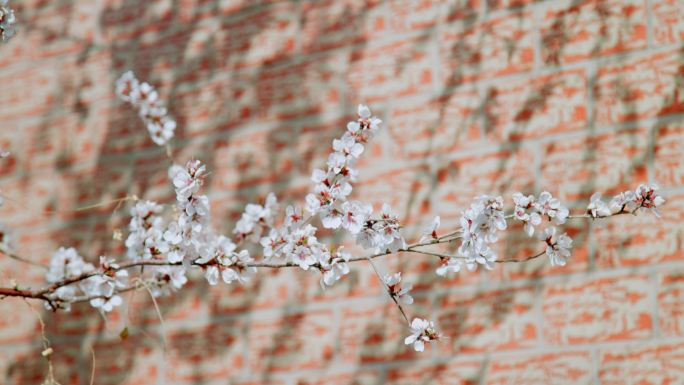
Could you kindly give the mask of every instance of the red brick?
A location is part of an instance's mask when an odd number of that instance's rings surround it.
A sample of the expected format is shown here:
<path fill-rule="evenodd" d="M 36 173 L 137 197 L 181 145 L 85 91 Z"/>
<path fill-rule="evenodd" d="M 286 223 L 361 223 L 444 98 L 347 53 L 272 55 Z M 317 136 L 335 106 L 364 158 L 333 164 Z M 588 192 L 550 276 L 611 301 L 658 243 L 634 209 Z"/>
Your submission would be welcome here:
<path fill-rule="evenodd" d="M 165 333 L 168 345 L 164 363 L 165 367 L 162 375 L 167 383 L 192 382 L 196 383 L 214 379 L 226 380 L 238 376 L 245 363 L 244 350 L 246 325 L 239 321 L 229 320 L 227 321 L 214 321 L 207 325 L 190 329 L 182 328 L 170 330 Z"/>
<path fill-rule="evenodd" d="M 643 344 L 625 347 L 618 347 L 600 350 L 599 364 L 599 379 L 603 385 L 618 385 L 629 383 L 644 385 L 653 385 L 676 384 L 684 377 L 684 371 L 679 363 L 684 359 L 684 344 L 660 343 L 658 344 Z"/>
<path fill-rule="evenodd" d="M 312 373 L 300 376 L 292 381 L 291 385 L 371 385 L 375 385 L 381 377 L 381 372 L 374 370 L 369 370 L 361 369 L 352 373 L 332 374 L 325 373 L 321 375 L 317 375 Z"/>
<path fill-rule="evenodd" d="M 542 136 L 562 132 L 575 131 L 587 127 L 587 79 L 584 70 L 573 70 L 533 78 L 496 83 L 487 88 L 483 105 L 487 123 L 484 129 L 487 136 L 493 141 L 497 143 Z"/>
<path fill-rule="evenodd" d="M 425 31 L 433 28 L 440 23 L 474 16 L 479 10 L 481 6 L 481 0 L 459 0 L 455 1 L 439 0 L 424 0 L 420 1 L 410 0 L 401 0 L 387 3 L 389 15 L 389 23 L 388 28 L 390 33 L 399 33 L 419 31 Z"/>
<path fill-rule="evenodd" d="M 614 64 L 602 66 L 598 71 L 596 81 L 593 88 L 594 100 L 594 118 L 596 126 L 601 126 L 623 122 L 656 117 L 684 111 L 684 104 L 682 97 L 684 68 L 681 64 L 681 54 L 676 51 L 653 54 L 627 60 Z"/>
<path fill-rule="evenodd" d="M 386 44 L 366 45 L 352 51 L 347 60 L 349 64 L 345 79 L 348 84 L 351 100 L 371 104 L 421 93 L 429 93 L 434 90 L 436 77 L 434 61 L 432 53 L 436 48 L 436 41 L 428 36 L 409 38 Z"/>
<path fill-rule="evenodd" d="M 554 141 L 542 146 L 541 185 L 567 204 L 574 201 L 579 201 L 580 211 L 584 211 L 593 192 L 601 192 L 606 198 L 634 187 L 647 181 L 647 165 L 649 153 L 648 142 L 650 131 L 644 127 L 596 134 L 587 133 L 577 137 Z"/>
<path fill-rule="evenodd" d="M 658 316 L 660 333 L 665 336 L 680 336 L 684 335 L 684 303 L 682 300 L 684 297 L 684 271 L 680 270 L 674 270 L 661 273 L 658 279 L 659 283 L 658 290 Z"/>
<path fill-rule="evenodd" d="M 492 272 L 487 273 L 489 281 L 496 280 L 536 279 L 550 276 L 590 271 L 588 243 L 590 231 L 585 220 L 572 220 L 556 229 L 561 233 L 566 233 L 573 241 L 573 246 L 571 250 L 571 256 L 568 260 L 566 266 L 551 266 L 548 256 L 544 254 L 532 260 L 518 263 L 511 262 L 498 264 Z M 533 237 L 529 237 L 523 230 L 522 226 L 509 218 L 509 227 L 494 247 L 500 260 L 506 259 L 523 260 L 544 251 L 547 246 L 536 238 L 537 233 Z M 544 231 L 542 226 L 536 228 L 537 232 Z"/>
<path fill-rule="evenodd" d="M 592 360 L 590 352 L 569 352 L 529 355 L 519 355 L 493 360 L 487 370 L 487 385 L 523 384 L 530 385 L 543 385 L 559 383 L 570 383 L 579 385 L 586 384 L 592 384 Z"/>
<path fill-rule="evenodd" d="M 383 303 L 368 303 L 342 306 L 339 330 L 339 359 L 335 360 L 346 363 L 359 363 L 364 364 L 409 359 L 415 359 L 421 356 L 410 347 L 404 344 L 404 339 L 410 334 L 410 330 L 397 307 L 387 298 L 382 297 Z M 428 317 L 429 313 L 424 299 L 417 299 L 413 305 L 403 307 L 408 313 L 409 319 Z M 432 344 L 426 347 L 426 351 L 439 349 L 438 345 Z"/>
<path fill-rule="evenodd" d="M 484 117 L 479 110 L 481 99 L 476 90 L 459 90 L 436 99 L 421 100 L 414 103 L 399 104 L 388 111 L 387 131 L 392 140 L 387 146 L 393 157 L 399 159 L 421 158 L 427 156 L 437 154 L 448 154 L 454 151 L 472 146 L 476 142 L 481 139 L 481 132 Z"/>
<path fill-rule="evenodd" d="M 541 2 L 538 0 L 487 0 L 487 4 L 488 9 L 492 10 L 505 8 L 509 8 L 520 7 L 537 2 Z"/>
<path fill-rule="evenodd" d="M 543 12 L 541 28 L 542 60 L 548 64 L 554 64 L 571 62 L 597 56 L 613 54 L 647 47 L 647 33 L 646 0 L 611 0 L 607 1 L 599 0 L 579 3 L 567 0 L 548 3 Z"/>
<path fill-rule="evenodd" d="M 596 264 L 601 267 L 649 265 L 671 261 L 682 260 L 681 242 L 682 220 L 684 216 L 684 208 L 681 203 L 681 195 L 667 196 L 666 206 L 662 209 L 662 217 L 658 218 L 650 212 L 641 212 L 637 216 L 625 215 L 599 222 L 594 231 L 595 235 Z"/>
<path fill-rule="evenodd" d="M 405 365 L 406 366 L 388 370 L 386 381 L 386 385 L 403 385 L 424 384 L 447 385 L 474 385 L 479 384 L 484 364 L 477 361 L 469 361 L 456 359 L 452 359 L 447 362 L 440 364 L 429 363 Z"/>
<path fill-rule="evenodd" d="M 454 219 L 460 217 L 462 211 L 468 208 L 476 196 L 483 194 L 495 195 L 499 194 L 509 201 L 512 193 L 518 191 L 527 191 L 533 188 L 536 177 L 533 149 L 525 147 L 520 147 L 515 149 L 503 150 L 460 158 L 450 162 L 445 162 L 437 166 L 434 191 L 430 195 L 433 209 L 442 211 L 444 219 Z"/>
<path fill-rule="evenodd" d="M 653 305 L 650 299 L 650 285 L 646 276 L 622 276 L 609 278 L 577 279 L 563 283 L 550 283 L 544 287 L 542 307 L 544 339 L 551 344 L 559 345 L 635 339 L 643 339 L 653 335 L 653 316 L 651 312 Z"/>
<path fill-rule="evenodd" d="M 684 12 L 684 4 L 678 0 L 660 0 L 652 2 L 653 24 L 653 35 L 654 39 L 657 44 L 666 44 L 679 43 L 684 40 L 684 27 L 681 22 Z"/>
<path fill-rule="evenodd" d="M 680 160 L 680 145 L 684 140 L 684 120 L 680 119 L 673 121 L 661 124 L 654 129 L 655 140 L 653 150 L 653 159 L 654 165 L 655 181 L 664 187 L 669 186 L 676 186 L 684 184 L 684 171 L 682 163 Z"/>
<path fill-rule="evenodd" d="M 301 369 L 316 369 L 325 367 L 332 364 L 335 339 L 337 331 L 332 328 L 333 323 L 332 310 L 310 310 L 303 313 L 298 313 L 287 315 L 281 318 L 252 317 L 249 328 L 246 332 L 245 337 L 248 341 L 247 366 L 250 372 L 278 372 Z"/>
<path fill-rule="evenodd" d="M 347 0 L 343 1 L 333 0 L 320 1 L 316 0 L 307 0 L 301 4 L 301 44 L 304 52 L 317 52 L 364 43 L 376 34 L 381 33 L 387 28 L 387 18 L 382 14 L 380 2 L 376 0 L 367 0 L 361 1 Z"/>
<path fill-rule="evenodd" d="M 470 19 L 453 23 L 445 26 L 440 32 L 439 39 L 441 76 L 440 83 L 448 86 L 457 85 L 463 82 L 526 71 L 533 67 L 534 59 L 534 50 L 532 13 L 527 12 L 493 17 L 487 20 L 474 22 Z"/>
<path fill-rule="evenodd" d="M 450 293 L 438 296 L 436 300 L 436 323 L 448 338 L 439 344 L 443 354 L 456 355 L 463 353 L 495 351 L 533 347 L 537 344 L 539 330 L 537 329 L 536 316 L 534 309 L 534 292 L 533 288 L 523 288 L 490 290 L 473 293 Z"/>

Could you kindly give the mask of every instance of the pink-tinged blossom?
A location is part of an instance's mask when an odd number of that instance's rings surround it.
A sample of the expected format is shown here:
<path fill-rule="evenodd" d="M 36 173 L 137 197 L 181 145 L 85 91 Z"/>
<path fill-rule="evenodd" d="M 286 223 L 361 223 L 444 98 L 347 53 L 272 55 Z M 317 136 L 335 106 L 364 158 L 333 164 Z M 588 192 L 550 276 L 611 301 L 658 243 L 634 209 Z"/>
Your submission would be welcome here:
<path fill-rule="evenodd" d="M 613 213 L 628 212 L 632 212 L 638 208 L 635 202 L 636 196 L 633 191 L 625 191 L 613 197 L 609 204 L 610 209 Z"/>
<path fill-rule="evenodd" d="M 665 200 L 662 196 L 658 195 L 659 186 L 654 184 L 650 185 L 641 184 L 637 188 L 635 192 L 635 205 L 639 208 L 649 209 L 652 212 L 659 218 L 660 214 L 657 208 L 663 204 L 664 204 Z"/>
<path fill-rule="evenodd" d="M 319 261 L 320 269 L 323 274 L 320 281 L 320 285 L 324 290 L 327 286 L 331 286 L 345 275 L 349 273 L 350 269 L 348 263 L 350 256 L 347 252 L 343 252 L 341 247 L 332 254 L 327 251 L 322 251 L 319 255 L 320 260 Z"/>
<path fill-rule="evenodd" d="M 269 228 L 273 226 L 274 221 L 277 210 L 277 199 L 274 193 L 269 193 L 263 205 L 251 203 L 246 206 L 244 211 L 233 232 L 242 238 L 248 238 L 254 241 L 259 241 L 263 232 L 264 228 Z"/>
<path fill-rule="evenodd" d="M 587 212 L 592 218 L 596 218 L 607 217 L 611 215 L 611 210 L 607 204 L 601 200 L 601 193 L 597 192 L 591 196 L 589 204 L 587 208 Z"/>
<path fill-rule="evenodd" d="M 292 205 L 286 207 L 285 216 L 283 226 L 291 228 L 299 227 L 298 226 L 303 223 L 304 219 L 303 213 L 301 208 L 296 206 L 290 206 Z"/>
<path fill-rule="evenodd" d="M 553 220 L 556 225 L 560 225 L 565 223 L 567 218 L 569 214 L 569 210 L 565 206 L 561 205 L 560 200 L 553 197 L 549 192 L 545 191 L 540 194 L 535 206 L 541 215 L 545 215 L 549 218 Z"/>
<path fill-rule="evenodd" d="M 149 259 L 161 254 L 164 248 L 163 231 L 163 221 L 160 216 L 164 207 L 152 201 L 139 201 L 130 210 L 131 219 L 129 223 L 129 234 L 125 242 L 128 258 L 134 260 Z"/>
<path fill-rule="evenodd" d="M 263 248 L 263 255 L 265 258 L 269 258 L 280 255 L 279 251 L 285 243 L 285 239 L 284 238 L 279 231 L 275 229 L 271 229 L 268 236 L 260 238 L 260 244 Z"/>
<path fill-rule="evenodd" d="M 539 235 L 540 240 L 544 241 L 547 246 L 545 252 L 549 259 L 552 266 L 565 266 L 567 260 L 571 255 L 572 239 L 565 233 L 556 237 L 556 227 L 547 227 L 543 233 Z"/>
<path fill-rule="evenodd" d="M 16 22 L 16 18 L 13 10 L 9 6 L 8 0 L 0 0 L 0 39 L 4 42 L 6 42 L 16 35 L 17 31 Z"/>
<path fill-rule="evenodd" d="M 412 287 L 411 283 L 403 285 L 401 283 L 401 272 L 393 274 L 388 274 L 383 277 L 383 281 L 387 288 L 389 293 L 392 297 L 405 304 L 409 305 L 413 303 L 413 297 L 409 293 Z"/>
<path fill-rule="evenodd" d="M 152 294 L 156 297 L 164 295 L 168 295 L 182 288 L 187 282 L 186 272 L 185 268 L 178 266 L 152 266 L 153 270 L 152 279 L 150 283 L 150 287 Z"/>
<path fill-rule="evenodd" d="M 353 235 L 355 235 L 359 233 L 363 227 L 366 220 L 372 213 L 372 205 L 357 201 L 347 201 L 342 204 L 341 211 L 342 212 L 341 219 L 341 226 L 346 229 Z"/>
<path fill-rule="evenodd" d="M 90 301 L 91 306 L 99 309 L 105 313 L 112 311 L 114 307 L 122 305 L 122 299 L 116 292 L 125 287 L 128 276 L 128 271 L 121 269 L 117 263 L 112 259 L 100 256 L 100 267 L 101 273 L 90 277 L 80 282 L 80 287 L 86 296 L 93 297 Z"/>
<path fill-rule="evenodd" d="M 445 276 L 449 273 L 454 272 L 452 273 L 457 273 L 461 271 L 462 263 L 461 259 L 453 257 L 451 258 L 442 258 L 440 265 L 436 270 L 436 274 L 440 276 Z"/>
<path fill-rule="evenodd" d="M 526 196 L 521 193 L 517 192 L 513 194 L 514 205 L 515 203 L 514 212 L 514 218 L 524 223 L 524 231 L 528 236 L 532 236 L 535 230 L 535 226 L 541 225 L 542 219 L 535 207 L 535 197 L 531 195 Z"/>
<path fill-rule="evenodd" d="M 497 257 L 493 250 L 487 245 L 498 241 L 498 232 L 507 228 L 505 217 L 503 211 L 503 201 L 501 197 L 494 197 L 486 195 L 482 195 L 474 200 L 469 209 L 464 212 L 460 220 L 462 230 L 461 234 L 462 242 L 458 250 L 459 254 L 463 257 L 469 270 L 474 270 L 478 265 L 482 265 L 487 269 L 492 269 Z"/>
<path fill-rule="evenodd" d="M 439 216 L 435 216 L 429 225 L 428 225 L 423 229 L 421 239 L 420 237 L 419 243 L 424 243 L 438 239 L 437 231 L 440 225 L 441 220 Z"/>
<path fill-rule="evenodd" d="M 168 115 L 168 112 L 155 89 L 148 83 L 139 81 L 135 76 L 132 71 L 127 71 L 116 81 L 116 93 L 120 99 L 131 104 L 138 109 L 138 113 L 146 127 L 151 138 L 156 144 L 161 146 L 166 145 L 169 140 L 173 138 L 176 127 L 176 121 Z"/>
<path fill-rule="evenodd" d="M 413 344 L 414 351 L 420 352 L 424 351 L 425 343 L 441 339 L 440 335 L 436 330 L 434 323 L 424 319 L 414 318 L 410 325 L 411 333 L 404 341 L 407 346 Z"/>

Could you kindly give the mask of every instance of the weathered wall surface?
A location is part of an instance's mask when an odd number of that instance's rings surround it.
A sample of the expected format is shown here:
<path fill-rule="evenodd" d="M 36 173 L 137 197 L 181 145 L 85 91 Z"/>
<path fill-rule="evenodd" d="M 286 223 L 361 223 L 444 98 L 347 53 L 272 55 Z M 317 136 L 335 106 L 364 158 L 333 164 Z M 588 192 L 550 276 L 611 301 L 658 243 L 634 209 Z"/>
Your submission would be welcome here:
<path fill-rule="evenodd" d="M 550 268 L 545 260 L 441 279 L 433 273 L 438 262 L 414 256 L 390 257 L 381 262 L 386 271 L 401 270 L 416 287 L 411 315 L 431 317 L 450 338 L 419 355 L 402 345 L 407 331 L 366 264 L 360 264 L 332 289 L 322 292 L 316 274 L 297 270 L 261 271 L 259 279 L 246 286 L 208 286 L 200 276 L 174 297 L 161 299 L 162 327 L 146 294 L 136 293 L 129 311 L 102 318 L 88 306 L 78 306 L 69 314 L 53 314 L 36 305 L 55 349 L 56 376 L 64 384 L 89 384 L 92 364 L 91 345 L 96 355 L 96 384 L 336 384 L 573 384 L 684 384 L 684 257 L 681 244 L 684 215 L 684 1 L 675 0 L 543 1 L 520 0 L 394 1 L 333 0 L 277 2 L 238 0 L 13 0 L 21 26 L 20 36 L 0 48 L 0 147 L 14 152 L 0 167 L 0 187 L 9 198 L 0 211 L 0 222 L 12 227 L 18 253 L 43 263 L 59 245 L 73 246 L 93 261 L 102 253 L 117 255 L 123 247 L 111 234 L 126 225 L 127 206 L 78 211 L 73 209 L 129 194 L 165 201 L 174 199 L 165 176 L 169 164 L 163 150 L 152 144 L 134 111 L 114 97 L 114 80 L 127 69 L 156 85 L 180 124 L 174 157 L 180 162 L 195 156 L 208 163 L 214 225 L 230 232 L 244 205 L 274 191 L 284 200 L 303 199 L 311 169 L 324 164 L 331 140 L 342 133 L 358 102 L 368 103 L 385 121 L 385 128 L 364 153 L 355 197 L 377 203 L 388 200 L 410 226 L 439 213 L 448 228 L 476 194 L 551 191 L 577 210 L 596 189 L 612 194 L 648 181 L 662 185 L 669 201 L 660 220 L 648 215 L 617 218 L 604 225 L 576 223 L 567 227 L 576 244 L 572 261 L 564 268 Z M 36 315 L 21 300 L 0 300 L 0 384 L 38 384 L 45 374 Z M 2 259 L 2 281 L 41 283 L 43 271 Z M 521 235 L 506 240 L 501 255 L 522 257 L 539 247 Z M 117 335 L 126 323 L 132 335 L 122 343 Z"/>

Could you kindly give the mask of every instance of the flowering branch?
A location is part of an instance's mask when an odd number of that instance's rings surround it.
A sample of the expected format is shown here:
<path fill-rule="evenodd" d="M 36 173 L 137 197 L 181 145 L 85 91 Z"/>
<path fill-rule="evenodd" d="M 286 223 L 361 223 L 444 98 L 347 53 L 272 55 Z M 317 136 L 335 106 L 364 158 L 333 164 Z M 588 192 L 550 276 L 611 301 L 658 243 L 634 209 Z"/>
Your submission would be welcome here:
<path fill-rule="evenodd" d="M 435 273 L 440 276 L 481 268 L 492 270 L 497 263 L 522 263 L 547 255 L 551 265 L 563 266 L 571 256 L 572 238 L 557 229 L 571 219 L 597 219 L 648 210 L 658 215 L 657 209 L 665 200 L 657 194 L 658 186 L 641 184 L 635 191 L 622 192 L 606 204 L 598 193 L 592 196 L 585 212 L 573 214 L 546 190 L 537 196 L 516 193 L 511 197 L 514 206 L 511 214 L 506 215 L 502 196 L 479 195 L 460 216 L 459 227 L 439 236 L 440 218 L 435 216 L 423 231 L 420 240 L 409 245 L 405 240 L 400 222 L 388 204 L 383 204 L 378 214 L 370 203 L 348 200 L 358 176 L 355 163 L 365 150 L 365 145 L 380 129 L 382 123 L 367 106 L 358 105 L 358 119 L 348 123 L 344 134 L 332 142 L 333 151 L 328 157 L 325 169 L 317 169 L 312 172 L 313 191 L 305 197 L 303 207 L 290 205 L 281 213 L 275 193 L 270 193 L 263 203 L 249 203 L 233 231 L 234 238 L 219 233 L 210 227 L 210 204 L 208 196 L 200 193 L 208 170 L 199 160 L 190 160 L 183 166 L 173 164 L 168 172 L 176 197 L 173 215 L 165 215 L 165 206 L 151 201 L 137 200 L 130 210 L 129 232 L 125 241 L 126 256 L 117 260 L 102 255 L 97 266 L 87 262 L 72 248 L 59 248 L 52 256 L 46 274 L 47 286 L 34 290 L 14 284 L 10 287 L 0 287 L 0 297 L 17 297 L 42 300 L 52 310 L 69 310 L 72 303 L 87 302 L 104 314 L 123 304 L 122 293 L 144 288 L 155 298 L 181 289 L 187 282 L 186 273 L 192 269 L 201 270 L 209 284 L 247 282 L 256 274 L 258 268 L 278 268 L 295 267 L 319 273 L 322 289 L 333 285 L 349 273 L 349 262 L 368 261 L 388 294 L 400 311 L 412 334 L 404 340 L 418 351 L 423 351 L 426 342 L 437 340 L 441 337 L 432 321 L 419 318 L 410 319 L 403 305 L 412 305 L 411 283 L 402 283 L 401 272 L 383 275 L 372 260 L 392 254 L 410 253 L 439 258 L 440 263 Z M 127 72 L 117 81 L 116 92 L 121 99 L 136 108 L 153 141 L 168 150 L 176 126 L 154 88 L 149 84 L 138 80 L 132 72 Z M 511 220 L 521 222 L 525 233 L 543 243 L 543 251 L 522 259 L 500 259 L 493 247 Z M 325 245 L 317 239 L 317 223 L 332 231 L 345 232 L 355 238 L 357 246 L 370 251 L 368 255 L 352 256 L 341 247 Z M 36 263 L 12 253 L 4 237 L 0 236 L 0 253 L 21 262 Z M 429 246 L 461 242 L 453 254 L 429 250 Z M 249 253 L 256 248 L 261 248 L 262 258 L 254 259 Z M 143 266 L 136 277 L 131 277 L 128 270 Z"/>

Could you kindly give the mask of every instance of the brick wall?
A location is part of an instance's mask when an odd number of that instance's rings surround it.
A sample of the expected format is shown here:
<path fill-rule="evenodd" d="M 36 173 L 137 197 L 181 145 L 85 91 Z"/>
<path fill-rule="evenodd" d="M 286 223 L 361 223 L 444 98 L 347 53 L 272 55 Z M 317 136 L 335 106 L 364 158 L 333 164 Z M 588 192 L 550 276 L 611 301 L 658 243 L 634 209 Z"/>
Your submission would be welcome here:
<path fill-rule="evenodd" d="M 354 196 L 375 203 L 390 201 L 410 230 L 433 214 L 440 214 L 448 228 L 475 194 L 551 191 L 577 210 L 596 189 L 611 194 L 647 181 L 661 184 L 669 200 L 663 216 L 619 217 L 603 225 L 569 224 L 576 245 L 573 259 L 566 268 L 551 268 L 545 260 L 437 280 L 434 261 L 412 256 L 386 258 L 380 265 L 386 271 L 401 270 L 417 289 L 409 314 L 432 318 L 449 338 L 420 355 L 403 346 L 406 329 L 367 265 L 356 264 L 351 274 L 327 291 L 319 289 L 317 275 L 297 270 L 261 271 L 261 278 L 245 286 L 209 286 L 198 276 L 178 295 L 158 301 L 165 320 L 161 326 L 151 301 L 143 292 L 127 298 L 129 309 L 104 319 L 88 306 L 76 306 L 70 314 L 46 312 L 36 303 L 54 347 L 55 374 L 62 384 L 89 384 L 94 349 L 96 384 L 233 384 L 237 385 L 466 384 L 684 384 L 684 256 L 681 249 L 684 213 L 684 168 L 680 151 L 684 136 L 684 1 L 678 0 L 535 1 L 529 0 L 386 1 L 336 0 L 273 2 L 258 0 L 13 0 L 21 26 L 20 36 L 0 48 L 0 146 L 14 153 L 0 168 L 0 186 L 8 197 L 0 221 L 12 227 L 18 253 L 44 263 L 59 245 L 75 246 L 93 261 L 101 253 L 116 255 L 123 249 L 111 232 L 125 227 L 127 207 L 73 211 L 79 207 L 131 194 L 164 201 L 173 199 L 166 177 L 167 161 L 163 150 L 152 144 L 135 113 L 114 97 L 113 81 L 128 68 L 157 86 L 179 123 L 176 157 L 180 162 L 195 156 L 208 163 L 214 225 L 228 233 L 245 204 L 275 190 L 283 201 L 301 199 L 309 187 L 309 170 L 324 163 L 331 139 L 342 133 L 358 102 L 369 103 L 387 124 L 361 159 L 361 181 Z M 21 300 L 0 300 L 0 384 L 39 384 L 45 376 L 37 317 Z M 43 271 L 2 259 L 0 279 L 40 284 Z M 510 257 L 528 255 L 535 247 L 515 233 L 503 242 L 501 252 Z M 128 324 L 131 337 L 121 342 L 117 333 Z"/>

